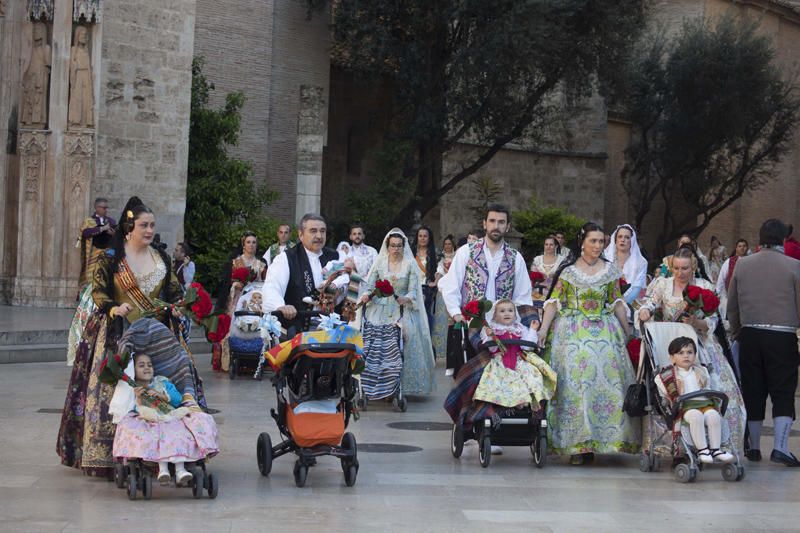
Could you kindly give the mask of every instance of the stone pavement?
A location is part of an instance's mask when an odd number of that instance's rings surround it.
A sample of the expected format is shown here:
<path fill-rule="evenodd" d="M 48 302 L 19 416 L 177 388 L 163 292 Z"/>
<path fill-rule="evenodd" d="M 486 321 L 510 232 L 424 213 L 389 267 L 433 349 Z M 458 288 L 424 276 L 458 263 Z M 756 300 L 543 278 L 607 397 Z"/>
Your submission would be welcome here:
<path fill-rule="evenodd" d="M 62 363 L 35 363 L 0 366 L 0 532 L 51 532 L 164 531 L 171 532 L 320 531 L 331 532 L 370 531 L 482 531 L 499 526 L 505 531 L 670 531 L 797 531 L 800 523 L 800 469 L 789 469 L 768 463 L 747 464 L 747 477 L 740 483 L 723 482 L 718 468 L 701 472 L 696 483 L 682 486 L 666 471 L 646 475 L 638 470 L 636 456 L 600 456 L 594 465 L 576 468 L 553 456 L 543 470 L 535 469 L 528 448 L 509 448 L 486 469 L 479 467 L 476 446 L 467 447 L 460 461 L 449 453 L 449 431 L 441 430 L 448 419 L 441 405 L 449 383 L 440 368 L 438 390 L 432 399 L 411 401 L 407 413 L 394 412 L 388 405 L 372 403 L 368 412 L 350 427 L 358 439 L 361 468 L 356 486 L 347 489 L 337 459 L 323 458 L 310 470 L 306 488 L 295 488 L 292 476 L 293 457 L 285 456 L 276 460 L 269 478 L 259 475 L 254 447 L 258 433 L 267 430 L 275 442 L 279 434 L 267 411 L 276 404 L 270 381 L 256 382 L 244 376 L 235 381 L 210 372 L 208 355 L 197 357 L 205 378 L 209 405 L 221 411 L 216 416 L 221 435 L 222 453 L 210 463 L 210 470 L 219 476 L 221 485 L 218 500 L 192 500 L 190 490 L 155 487 L 152 501 L 129 501 L 124 492 L 108 482 L 84 477 L 80 472 L 60 466 L 54 447 L 69 371 Z M 405 421 L 427 422 L 432 431 L 394 429 L 386 424 Z M 380 444 L 407 446 L 389 454 Z M 763 437 L 765 451 L 771 450 L 771 437 Z M 800 452 L 800 439 L 793 437 L 792 447 Z"/>

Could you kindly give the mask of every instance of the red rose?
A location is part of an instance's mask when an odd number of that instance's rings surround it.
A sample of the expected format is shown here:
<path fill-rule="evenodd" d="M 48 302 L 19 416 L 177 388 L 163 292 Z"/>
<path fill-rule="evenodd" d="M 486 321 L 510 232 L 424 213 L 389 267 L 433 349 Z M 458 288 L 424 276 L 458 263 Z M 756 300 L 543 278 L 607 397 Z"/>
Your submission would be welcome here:
<path fill-rule="evenodd" d="M 712 291 L 708 290 L 703 290 L 702 296 L 703 306 L 703 311 L 707 316 L 715 313 L 720 304 L 720 300 Z"/>
<path fill-rule="evenodd" d="M 530 271 L 529 275 L 531 283 L 535 284 L 544 280 L 545 278 L 544 274 L 540 272 L 536 271 Z"/>
<path fill-rule="evenodd" d="M 115 354 L 114 356 L 114 360 L 119 364 L 123 363 L 122 362 L 121 356 L 119 354 Z"/>
<path fill-rule="evenodd" d="M 465 305 L 462 310 L 463 314 L 470 317 L 477 317 L 480 313 L 480 303 L 476 300 L 472 300 Z"/>
<path fill-rule="evenodd" d="M 200 286 L 197 290 L 197 299 L 191 307 L 191 310 L 194 314 L 197 321 L 201 320 L 208 316 L 211 313 L 213 306 L 210 295 Z"/>
<path fill-rule="evenodd" d="M 250 275 L 250 269 L 246 267 L 238 267 L 232 271 L 231 277 L 232 281 L 237 281 L 243 284 L 247 282 Z"/>
<path fill-rule="evenodd" d="M 104 358 L 101 363 L 99 368 L 99 372 L 102 373 L 106 367 L 108 363 L 108 358 Z"/>
<path fill-rule="evenodd" d="M 688 285 L 685 290 L 688 298 L 690 300 L 693 302 L 697 302 L 698 298 L 702 295 L 702 290 L 700 287 L 693 285 Z"/>
<path fill-rule="evenodd" d="M 395 293 L 392 284 L 387 280 L 377 280 L 376 283 L 376 288 L 382 296 L 386 297 L 391 296 Z"/>
<path fill-rule="evenodd" d="M 632 364 L 633 364 L 634 368 L 637 368 L 639 363 L 641 344 L 641 339 L 635 338 L 628 343 L 627 348 L 628 354 Z"/>

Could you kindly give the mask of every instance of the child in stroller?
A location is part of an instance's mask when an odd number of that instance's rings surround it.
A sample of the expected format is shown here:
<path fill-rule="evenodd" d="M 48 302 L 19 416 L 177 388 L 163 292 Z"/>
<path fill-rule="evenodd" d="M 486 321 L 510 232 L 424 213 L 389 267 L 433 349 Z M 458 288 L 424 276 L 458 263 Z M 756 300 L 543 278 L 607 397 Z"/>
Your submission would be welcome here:
<path fill-rule="evenodd" d="M 492 445 L 530 446 L 537 468 L 545 465 L 547 450 L 547 443 L 545 411 L 546 403 L 554 394 L 556 385 L 556 373 L 537 355 L 538 349 L 536 331 L 523 326 L 514 304 L 511 300 L 503 299 L 496 302 L 489 314 L 492 318 L 481 333 L 482 344 L 478 349 L 480 358 L 490 358 L 483 371 L 473 392 L 471 404 L 464 413 L 454 413 L 449 407 L 453 405 L 451 398 L 461 395 L 460 389 L 469 384 L 460 373 L 457 377 L 456 384 L 445 405 L 454 421 L 451 437 L 451 451 L 455 458 L 461 456 L 465 440 L 474 439 L 480 443 L 479 458 L 482 466 L 486 468 L 490 464 Z M 463 367 L 465 373 L 469 367 Z"/>
<path fill-rule="evenodd" d="M 727 395 L 719 391 L 703 388 L 710 383 L 708 370 L 696 364 L 697 342 L 694 330 L 690 325 L 675 323 L 648 323 L 643 324 L 643 346 L 645 355 L 640 362 L 647 394 L 645 410 L 649 415 L 645 422 L 647 447 L 643 449 L 640 461 L 640 470 L 647 472 L 658 470 L 660 461 L 656 450 L 666 435 L 670 434 L 675 479 L 684 483 L 693 482 L 702 468 L 712 464 L 722 464 L 722 477 L 728 481 L 741 481 L 745 474 L 727 422 L 724 418 L 729 400 Z"/>
<path fill-rule="evenodd" d="M 264 357 L 276 371 L 273 381 L 277 398 L 277 409 L 271 409 L 271 414 L 285 440 L 273 447 L 269 433 L 260 433 L 257 442 L 257 460 L 260 473 L 266 477 L 271 471 L 273 458 L 293 452 L 297 455 L 293 473 L 296 486 L 305 486 L 308 468 L 315 465 L 317 457 L 331 455 L 340 459 L 346 485 L 354 486 L 359 467 L 356 440 L 353 434 L 345 431 L 354 408 L 357 384 L 353 374 L 363 370 L 362 348 L 363 344 L 359 331 L 339 320 L 338 314 L 323 317 L 318 331 L 303 332 L 266 352 Z"/>
<path fill-rule="evenodd" d="M 227 340 L 230 352 L 229 373 L 230 379 L 235 379 L 243 365 L 248 363 L 254 365 L 258 364 L 263 348 L 263 341 L 261 333 L 261 324 L 264 314 L 262 309 L 263 297 L 259 290 L 251 290 L 240 297 L 235 307 L 233 325 Z M 261 365 L 257 365 L 254 377 L 260 380 L 263 376 Z"/>
<path fill-rule="evenodd" d="M 128 496 L 135 500 L 137 490 L 141 490 L 145 499 L 150 499 L 153 481 L 142 462 L 157 464 L 159 481 L 164 486 L 173 478 L 169 466 L 174 468 L 175 486 L 191 486 L 197 499 L 205 488 L 211 498 L 216 497 L 218 485 L 214 476 L 206 473 L 204 461 L 219 452 L 217 427 L 212 417 L 202 411 L 195 400 L 191 362 L 170 331 L 156 320 L 142 319 L 133 324 L 120 341 L 121 355 L 114 356 L 118 363 L 132 379 L 118 380 L 109 409 L 116 427 L 112 454 L 118 460 L 115 470 L 116 483 L 121 489 L 128 480 Z"/>

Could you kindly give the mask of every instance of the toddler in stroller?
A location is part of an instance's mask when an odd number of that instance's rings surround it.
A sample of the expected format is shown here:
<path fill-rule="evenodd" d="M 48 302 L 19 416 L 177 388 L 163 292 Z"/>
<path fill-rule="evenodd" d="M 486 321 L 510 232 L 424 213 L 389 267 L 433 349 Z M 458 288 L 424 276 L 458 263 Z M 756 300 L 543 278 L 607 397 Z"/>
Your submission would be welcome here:
<path fill-rule="evenodd" d="M 308 468 L 315 465 L 317 456 L 331 455 L 340 459 L 346 485 L 354 486 L 359 467 L 356 440 L 353 434 L 345 431 L 354 408 L 357 384 L 353 374 L 361 371 L 363 367 L 361 334 L 357 330 L 339 321 L 336 314 L 322 319 L 320 330 L 300 333 L 292 339 L 284 342 L 265 353 L 265 357 L 276 372 L 273 381 L 276 390 L 277 408 L 270 411 L 284 440 L 273 447 L 269 433 L 260 433 L 257 442 L 257 463 L 262 475 L 267 476 L 271 471 L 273 459 L 292 452 L 297 455 L 293 473 L 297 487 L 305 486 Z"/>
<path fill-rule="evenodd" d="M 697 344 L 693 330 L 689 325 L 672 323 L 646 323 L 644 327 L 644 347 L 648 357 L 641 362 L 645 367 L 647 410 L 651 416 L 648 424 L 650 447 L 642 453 L 640 464 L 641 471 L 652 471 L 658 468 L 656 446 L 667 433 L 671 433 L 674 474 L 677 480 L 684 483 L 694 481 L 699 471 L 706 465 L 721 464 L 723 478 L 728 481 L 741 481 L 745 473 L 730 435 L 729 428 L 724 418 L 729 400 L 727 395 L 719 391 L 706 389 L 710 382 L 708 371 L 696 362 Z M 667 429 L 660 433 L 653 415 L 659 415 Z M 657 397 L 650 393 L 654 387 L 658 393 Z"/>
<path fill-rule="evenodd" d="M 230 359 L 228 369 L 230 379 L 236 379 L 242 366 L 249 364 L 256 366 L 254 377 L 259 380 L 263 377 L 262 367 L 259 363 L 263 347 L 263 341 L 261 331 L 261 325 L 264 314 L 262 309 L 263 299 L 261 292 L 257 290 L 253 290 L 242 295 L 236 305 L 234 313 L 233 325 L 227 340 L 230 352 Z"/>
<path fill-rule="evenodd" d="M 547 448 L 546 421 L 544 415 L 546 403 L 554 394 L 556 385 L 556 373 L 536 354 L 538 349 L 536 331 L 523 326 L 514 304 L 511 300 L 501 299 L 495 303 L 489 314 L 492 318 L 481 334 L 482 342 L 478 357 L 489 359 L 472 394 L 472 401 L 466 412 L 456 414 L 448 410 L 455 421 L 451 436 L 451 451 L 455 457 L 460 457 L 465 440 L 474 439 L 480 443 L 479 458 L 482 466 L 486 468 L 490 464 L 492 445 L 530 446 L 536 465 L 542 468 L 546 459 Z M 464 381 L 460 373 L 451 396 L 458 395 Z M 449 395 L 446 409 L 453 404 Z M 468 372 L 470 367 L 464 367 L 464 372 Z"/>
<path fill-rule="evenodd" d="M 115 363 L 125 369 L 126 377 L 118 381 L 109 409 L 116 427 L 113 446 L 113 455 L 117 460 L 115 475 L 118 487 L 123 488 L 127 479 L 129 497 L 134 500 L 138 489 L 147 500 L 152 495 L 152 478 L 143 463 L 155 463 L 158 468 L 158 481 L 163 485 L 169 484 L 173 476 L 170 467 L 174 469 L 175 486 L 191 486 L 195 497 L 201 497 L 204 487 L 211 498 L 217 497 L 218 485 L 214 476 L 206 473 L 205 461 L 219 452 L 217 428 L 213 418 L 201 410 L 194 397 L 193 376 L 190 359 L 166 327 L 154 320 L 142 319 L 131 326 L 120 342 L 121 355 L 114 356 Z"/>

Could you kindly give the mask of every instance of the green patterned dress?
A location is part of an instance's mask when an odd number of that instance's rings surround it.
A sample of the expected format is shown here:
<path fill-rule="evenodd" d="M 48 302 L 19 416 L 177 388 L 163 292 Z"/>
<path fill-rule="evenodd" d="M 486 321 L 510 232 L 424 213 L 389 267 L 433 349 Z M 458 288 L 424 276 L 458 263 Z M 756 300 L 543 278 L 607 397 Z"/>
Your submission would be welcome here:
<path fill-rule="evenodd" d="M 553 452 L 560 454 L 638 452 L 640 445 L 640 428 L 621 410 L 627 387 L 635 381 L 635 372 L 626 352 L 624 331 L 614 313 L 615 302 L 623 301 L 619 281 L 622 274 L 616 266 L 608 262 L 602 271 L 589 277 L 573 265 L 563 271 L 546 305 L 556 303 L 558 311 L 549 332 L 544 358 L 558 375 L 557 391 L 549 405 L 547 414 Z"/>

